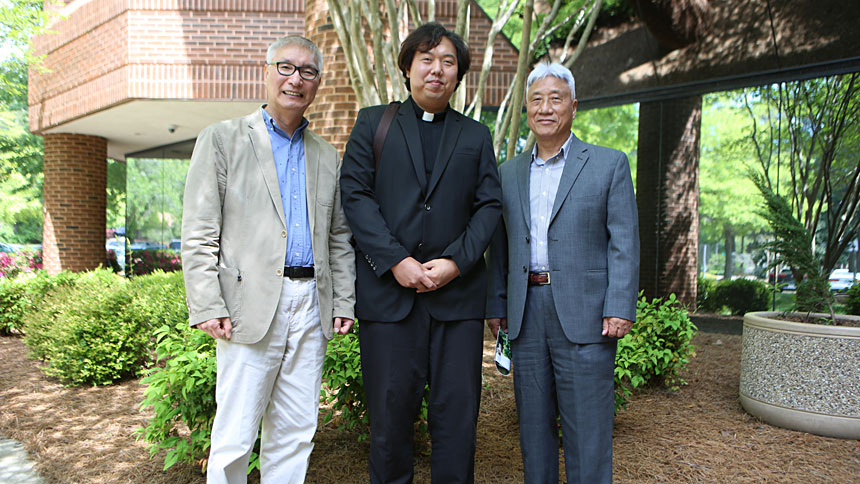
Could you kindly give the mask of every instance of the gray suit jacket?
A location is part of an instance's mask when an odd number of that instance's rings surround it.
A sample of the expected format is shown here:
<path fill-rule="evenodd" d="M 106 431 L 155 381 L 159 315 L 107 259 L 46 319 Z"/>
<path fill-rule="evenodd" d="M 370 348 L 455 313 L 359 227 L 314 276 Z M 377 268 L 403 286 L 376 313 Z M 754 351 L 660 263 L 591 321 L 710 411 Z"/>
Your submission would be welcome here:
<path fill-rule="evenodd" d="M 211 319 L 229 316 L 233 325 L 232 342 L 252 344 L 262 339 L 273 319 L 280 297 L 288 235 L 271 144 L 261 111 L 257 109 L 250 115 L 213 124 L 203 130 L 197 138 L 186 182 L 182 228 L 182 260 L 191 326 Z M 341 207 L 339 186 L 340 158 L 332 146 L 310 130 L 305 130 L 306 198 L 314 258 L 315 276 L 322 328 L 326 337 L 332 338 L 333 317 L 354 318 L 355 286 L 354 252 L 349 242 L 351 234 Z"/>
<path fill-rule="evenodd" d="M 612 340 L 601 335 L 603 317 L 619 317 L 634 321 L 638 291 L 639 247 L 637 207 L 627 157 L 623 152 L 582 142 L 574 136 L 561 178 L 552 210 L 548 233 L 548 253 L 552 291 L 556 310 L 567 338 L 574 343 L 583 344 Z M 487 317 L 507 317 L 509 336 L 516 339 L 522 326 L 528 282 L 530 247 L 529 166 L 531 162 L 531 152 L 526 152 L 500 165 L 503 196 L 503 221 L 496 233 L 490 248 L 490 276 Z"/>

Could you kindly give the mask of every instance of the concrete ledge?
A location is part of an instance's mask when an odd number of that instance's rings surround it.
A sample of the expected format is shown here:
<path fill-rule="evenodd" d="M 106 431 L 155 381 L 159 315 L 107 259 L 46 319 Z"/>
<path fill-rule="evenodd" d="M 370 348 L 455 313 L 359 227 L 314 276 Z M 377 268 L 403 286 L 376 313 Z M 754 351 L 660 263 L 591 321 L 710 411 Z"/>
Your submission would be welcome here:
<path fill-rule="evenodd" d="M 860 418 L 829 415 L 788 408 L 760 401 L 741 393 L 740 398 L 741 404 L 746 411 L 770 424 L 788 429 L 802 431 L 823 436 L 850 439 L 860 439 Z"/>

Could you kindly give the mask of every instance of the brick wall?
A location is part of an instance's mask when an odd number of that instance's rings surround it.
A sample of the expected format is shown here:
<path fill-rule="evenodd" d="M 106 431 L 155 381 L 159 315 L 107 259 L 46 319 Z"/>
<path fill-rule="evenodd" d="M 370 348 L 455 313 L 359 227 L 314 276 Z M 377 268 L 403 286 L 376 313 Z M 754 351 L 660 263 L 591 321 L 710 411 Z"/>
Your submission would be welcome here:
<path fill-rule="evenodd" d="M 266 46 L 283 35 L 304 33 L 304 1 L 228 0 L 76 0 L 60 10 L 67 15 L 54 26 L 57 33 L 40 36 L 33 41 L 36 53 L 47 54 L 44 63 L 49 72 L 30 71 L 30 131 L 38 132 L 132 99 L 209 100 L 264 100 L 263 67 Z"/>
<path fill-rule="evenodd" d="M 657 102 L 640 103 L 639 118 L 637 185 L 637 199 L 639 211 L 641 248 L 640 287 L 647 297 L 664 297 L 673 292 L 682 302 L 695 307 L 698 246 L 698 170 L 701 115 L 701 97 L 696 96 Z"/>
<path fill-rule="evenodd" d="M 329 14 L 326 0 L 306 0 L 305 21 L 305 35 L 317 45 L 322 52 L 324 61 L 323 77 L 315 100 L 306 113 L 311 129 L 329 142 L 342 154 L 358 110 L 358 102 L 351 85 L 345 58 Z"/>
<path fill-rule="evenodd" d="M 44 136 L 44 194 L 43 257 L 45 270 L 53 274 L 63 270 L 81 271 L 94 268 L 105 263 L 106 195 L 107 159 L 107 141 L 100 137 L 72 134 L 49 134 Z"/>

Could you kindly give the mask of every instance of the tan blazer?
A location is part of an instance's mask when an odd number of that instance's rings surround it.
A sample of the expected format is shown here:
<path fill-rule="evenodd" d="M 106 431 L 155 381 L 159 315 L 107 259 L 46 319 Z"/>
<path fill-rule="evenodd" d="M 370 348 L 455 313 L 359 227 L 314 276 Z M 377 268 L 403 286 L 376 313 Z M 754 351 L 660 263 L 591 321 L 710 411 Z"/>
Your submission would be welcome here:
<path fill-rule="evenodd" d="M 185 188 L 181 254 L 191 326 L 211 319 L 229 316 L 233 325 L 232 342 L 251 344 L 260 340 L 266 333 L 277 309 L 282 283 L 288 233 L 269 136 L 261 113 L 259 109 L 250 115 L 209 125 L 199 134 L 193 153 Z M 354 318 L 355 286 L 354 252 L 349 242 L 351 235 L 341 207 L 339 180 L 341 161 L 333 147 L 307 128 L 304 133 L 307 201 L 322 329 L 327 338 L 332 338 L 333 317 Z"/>

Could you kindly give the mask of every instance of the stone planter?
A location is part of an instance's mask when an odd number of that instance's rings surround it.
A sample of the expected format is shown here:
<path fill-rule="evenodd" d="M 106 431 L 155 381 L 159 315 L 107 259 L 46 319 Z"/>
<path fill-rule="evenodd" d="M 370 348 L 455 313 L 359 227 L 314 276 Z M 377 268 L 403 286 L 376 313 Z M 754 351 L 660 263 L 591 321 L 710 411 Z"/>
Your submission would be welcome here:
<path fill-rule="evenodd" d="M 744 315 L 740 385 L 740 402 L 746 411 L 773 425 L 830 437 L 860 439 L 860 328 L 821 325 L 783 321 L 771 318 L 780 313 L 770 312 L 755 312 Z M 856 319 L 860 318 L 840 315 L 840 317 Z"/>

